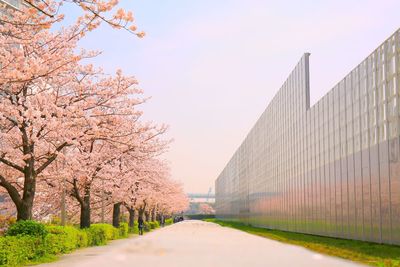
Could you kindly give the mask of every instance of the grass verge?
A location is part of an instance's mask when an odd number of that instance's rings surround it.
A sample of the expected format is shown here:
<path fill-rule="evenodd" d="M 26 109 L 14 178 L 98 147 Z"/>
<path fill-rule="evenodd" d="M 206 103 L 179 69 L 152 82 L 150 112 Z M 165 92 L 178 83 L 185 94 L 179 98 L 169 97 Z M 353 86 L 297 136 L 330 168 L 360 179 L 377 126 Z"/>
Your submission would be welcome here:
<path fill-rule="evenodd" d="M 327 237 L 305 234 L 260 228 L 247 225 L 238 222 L 224 221 L 216 219 L 205 219 L 205 221 L 216 223 L 222 226 L 234 228 L 251 234 L 268 238 L 289 244 L 298 245 L 319 253 L 338 257 L 357 262 L 373 266 L 386 267 L 400 267 L 400 246 L 388 245 L 354 240 L 350 240 Z"/>

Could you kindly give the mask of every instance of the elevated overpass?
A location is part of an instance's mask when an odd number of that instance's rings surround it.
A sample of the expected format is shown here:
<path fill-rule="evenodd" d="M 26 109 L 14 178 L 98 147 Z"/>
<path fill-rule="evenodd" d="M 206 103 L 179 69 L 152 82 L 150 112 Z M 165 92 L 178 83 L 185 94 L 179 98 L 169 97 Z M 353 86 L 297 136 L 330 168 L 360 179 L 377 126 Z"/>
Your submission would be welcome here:
<path fill-rule="evenodd" d="M 215 201 L 215 193 L 212 193 L 212 189 L 210 188 L 208 192 L 209 193 L 188 193 L 187 195 L 190 200 L 190 202 L 207 202 L 214 203 Z"/>
<path fill-rule="evenodd" d="M 193 197 L 193 199 L 196 198 L 206 198 L 215 199 L 215 194 L 211 194 L 197 193 L 188 193 L 187 196 L 192 199 Z"/>

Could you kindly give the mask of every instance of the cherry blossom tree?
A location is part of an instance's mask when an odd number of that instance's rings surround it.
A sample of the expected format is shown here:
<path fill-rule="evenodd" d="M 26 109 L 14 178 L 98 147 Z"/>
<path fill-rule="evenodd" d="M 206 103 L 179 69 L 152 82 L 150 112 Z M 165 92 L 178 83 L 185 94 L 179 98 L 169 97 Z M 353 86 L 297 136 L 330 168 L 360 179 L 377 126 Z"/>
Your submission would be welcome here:
<path fill-rule="evenodd" d="M 188 200 L 180 184 L 170 179 L 170 172 L 166 163 L 157 159 L 154 159 L 147 163 L 147 169 L 143 170 L 140 176 L 144 180 L 136 182 L 135 191 L 127 196 L 132 200 L 126 202 L 128 210 L 130 209 L 138 211 L 138 216 L 145 216 L 145 220 L 154 220 L 157 214 L 169 215 L 176 212 L 180 212 L 186 210 L 188 206 Z"/>
<path fill-rule="evenodd" d="M 79 0 L 21 0 L 22 4 L 19 11 L 28 15 L 30 19 L 28 20 L 20 20 L 14 21 L 14 17 L 15 13 L 13 12 L 12 16 L 4 16 L 0 18 L 0 23 L 5 24 L 11 23 L 15 25 L 34 25 L 46 28 L 50 28 L 57 23 L 63 22 L 65 26 L 64 18 L 69 14 L 63 9 L 63 5 L 68 4 L 72 4 L 78 7 L 81 11 L 74 24 L 77 28 L 80 35 L 83 36 L 88 32 L 98 28 L 103 23 L 105 23 L 116 29 L 123 29 L 141 38 L 146 34 L 142 31 L 137 31 L 137 27 L 134 23 L 134 19 L 132 11 L 127 11 L 124 9 L 118 7 L 119 1 L 117 0 L 93 0 L 89 1 Z"/>
<path fill-rule="evenodd" d="M 36 187 L 36 180 L 57 157 L 58 153 L 82 136 L 80 129 L 85 116 L 82 112 L 87 106 L 85 88 L 80 87 L 79 76 L 86 71 L 77 63 L 82 59 L 94 55 L 89 53 L 74 54 L 73 50 L 76 46 L 77 40 L 74 29 L 63 30 L 55 33 L 51 33 L 40 26 L 27 24 L 21 25 L 10 23 L 0 24 L 0 161 L 0 184 L 9 194 L 16 207 L 18 219 L 30 219 L 32 215 L 32 208 Z M 18 13 L 13 17 L 14 21 L 29 21 L 29 14 Z"/>
<path fill-rule="evenodd" d="M 129 179 L 123 179 L 127 176 L 123 174 L 122 162 L 126 156 L 131 162 L 140 161 L 142 157 L 147 157 L 152 154 L 157 152 L 163 146 L 163 142 L 154 141 L 154 139 L 165 131 L 164 127 L 160 128 L 154 127 L 139 127 L 137 122 L 129 132 L 125 131 L 119 132 L 115 128 L 112 136 L 103 136 L 90 140 L 85 150 L 80 150 L 77 155 L 72 158 L 80 161 L 80 168 L 72 170 L 73 176 L 67 181 L 72 185 L 71 194 L 81 203 L 81 227 L 88 227 L 90 224 L 90 196 L 93 191 L 101 191 L 107 188 L 108 194 L 118 195 L 121 192 L 120 187 L 125 184 L 129 183 Z M 104 124 L 108 129 L 112 128 L 111 123 Z M 120 201 L 115 204 L 121 205 Z M 85 163 L 83 167 L 81 166 L 83 162 Z M 125 128 L 120 125 L 119 128 Z M 70 166 L 76 166 L 75 163 Z"/>
<path fill-rule="evenodd" d="M 122 204 L 129 210 L 130 218 L 136 209 L 141 217 L 145 213 L 154 219 L 156 212 L 171 213 L 186 209 L 187 201 L 180 186 L 171 180 L 168 167 L 159 159 L 169 142 L 160 138 L 167 127 L 141 121 L 142 112 L 136 107 L 147 100 L 142 98 L 135 78 L 124 76 L 120 70 L 111 76 L 90 65 L 83 65 L 82 60 L 94 57 L 97 53 L 83 51 L 76 54 L 77 43 L 87 32 L 96 28 L 103 21 L 117 28 L 123 28 L 141 36 L 133 25 L 128 26 L 134 20 L 131 13 L 120 10 L 110 17 L 104 17 L 117 5 L 117 1 L 71 1 L 82 8 L 83 14 L 73 26 L 56 31 L 48 29 L 56 22 L 60 22 L 64 16 L 56 12 L 63 1 L 26 1 L 29 7 L 0 18 L 0 187 L 8 194 L 15 206 L 18 220 L 41 218 L 57 213 L 60 208 L 60 195 L 65 196 L 71 216 L 80 218 L 81 227 L 91 226 L 91 206 L 98 208 L 100 198 L 104 204 L 104 195 L 108 204 L 118 209 Z"/>
<path fill-rule="evenodd" d="M 124 184 L 118 188 L 120 189 L 114 192 L 115 205 L 124 205 L 129 213 L 129 223 L 132 227 L 136 209 L 138 212 L 138 216 L 142 216 L 149 204 L 149 200 L 156 189 L 162 182 L 163 177 L 160 174 L 161 165 L 157 159 L 153 157 L 143 158 L 126 174 L 127 178 L 124 180 Z M 118 213 L 114 213 L 113 219 L 114 225 L 118 223 Z"/>
<path fill-rule="evenodd" d="M 80 65 L 81 60 L 97 54 L 84 52 L 78 54 L 74 52 L 81 30 L 76 26 L 51 33 L 41 22 L 45 19 L 33 15 L 28 12 L 14 12 L 11 22 L 0 24 L 0 146 L 0 184 L 9 194 L 17 209 L 17 219 L 32 219 L 32 208 L 36 190 L 37 179 L 46 175 L 46 170 L 56 159 L 59 153 L 68 147 L 74 146 L 70 151 L 75 151 L 78 147 L 91 150 L 90 142 L 113 131 L 101 126 L 113 122 L 121 128 L 122 122 L 115 119 L 114 109 L 118 108 L 119 117 L 131 116 L 132 121 L 141 113 L 131 108 L 144 101 L 129 96 L 141 93 L 136 87 L 137 82 L 134 78 L 123 76 L 119 70 L 114 77 L 108 77 L 100 70 L 96 70 L 90 65 Z"/>
<path fill-rule="evenodd" d="M 215 214 L 215 211 L 212 206 L 206 203 L 200 203 L 199 206 L 199 210 L 201 214 Z"/>

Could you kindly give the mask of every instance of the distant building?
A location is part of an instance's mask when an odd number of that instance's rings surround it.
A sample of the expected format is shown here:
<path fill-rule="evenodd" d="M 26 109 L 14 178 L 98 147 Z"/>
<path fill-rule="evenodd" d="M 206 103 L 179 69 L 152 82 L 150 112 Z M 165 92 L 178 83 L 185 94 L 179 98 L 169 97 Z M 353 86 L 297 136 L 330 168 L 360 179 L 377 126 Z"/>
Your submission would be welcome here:
<path fill-rule="evenodd" d="M 22 0 L 0 0 L 0 15 L 6 14 L 5 13 L 5 12 L 7 8 L 19 9 L 21 6 Z"/>
<path fill-rule="evenodd" d="M 400 172 L 399 141 L 400 51 L 400 30 L 391 36 L 312 107 L 310 107 L 309 84 L 309 54 L 305 54 L 273 99 L 224 169 L 216 181 L 216 209 L 217 217 L 230 220 L 236 220 L 262 227 L 328 236 L 396 244 L 400 244 Z"/>
<path fill-rule="evenodd" d="M 10 7 L 16 8 L 16 9 L 20 8 L 20 5 L 22 1 L 18 0 L 0 0 L 0 4 L 4 4 Z"/>

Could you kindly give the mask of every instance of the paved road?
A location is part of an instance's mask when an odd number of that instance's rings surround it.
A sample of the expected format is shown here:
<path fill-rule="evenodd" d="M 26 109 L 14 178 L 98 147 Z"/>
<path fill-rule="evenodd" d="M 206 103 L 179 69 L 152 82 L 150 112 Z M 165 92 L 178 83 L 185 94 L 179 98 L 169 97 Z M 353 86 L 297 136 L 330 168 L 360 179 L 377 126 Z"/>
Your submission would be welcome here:
<path fill-rule="evenodd" d="M 269 266 L 273 267 L 282 266 L 299 267 L 303 266 L 310 267 L 317 266 L 330 267 L 361 266 L 356 264 L 336 258 L 321 255 L 297 246 L 288 245 L 264 238 L 252 235 L 233 229 L 222 227 L 216 224 L 198 221 L 185 221 L 147 234 L 140 237 L 135 237 L 125 240 L 119 240 L 107 246 L 84 249 L 62 257 L 60 261 L 49 264 L 39 265 L 45 267 L 73 267 L 125 267 L 129 266 L 152 267 L 210 267 L 214 266 L 219 267 L 242 267 Z"/>

